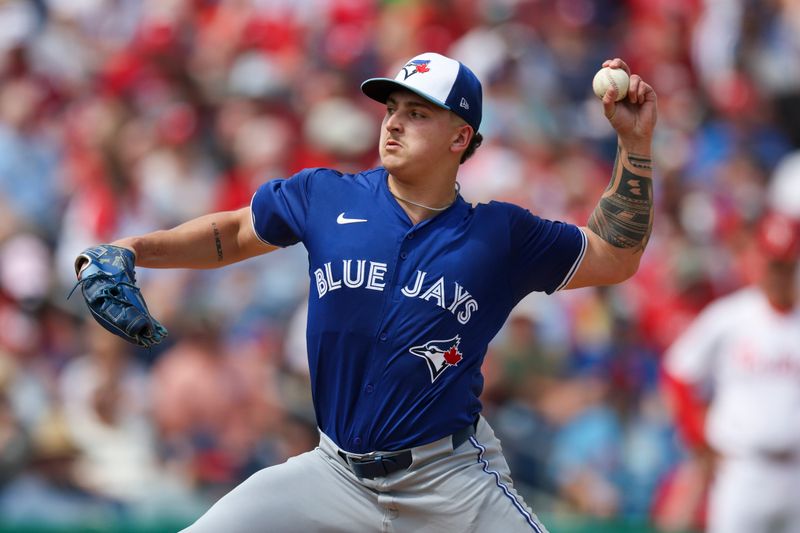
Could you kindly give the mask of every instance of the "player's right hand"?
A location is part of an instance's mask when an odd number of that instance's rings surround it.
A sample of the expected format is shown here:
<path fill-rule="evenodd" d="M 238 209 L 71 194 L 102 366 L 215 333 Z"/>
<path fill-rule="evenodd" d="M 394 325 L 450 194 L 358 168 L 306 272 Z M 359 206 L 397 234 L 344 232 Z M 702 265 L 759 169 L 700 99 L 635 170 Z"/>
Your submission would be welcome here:
<path fill-rule="evenodd" d="M 627 97 L 616 103 L 617 91 L 612 87 L 608 89 L 602 99 L 604 114 L 618 134 L 623 145 L 634 147 L 632 151 L 637 151 L 635 147 L 644 144 L 650 144 L 657 119 L 657 96 L 654 89 L 637 74 L 632 74 L 628 65 L 621 58 L 614 58 L 603 62 L 602 67 L 620 68 L 626 71 L 630 77 Z"/>

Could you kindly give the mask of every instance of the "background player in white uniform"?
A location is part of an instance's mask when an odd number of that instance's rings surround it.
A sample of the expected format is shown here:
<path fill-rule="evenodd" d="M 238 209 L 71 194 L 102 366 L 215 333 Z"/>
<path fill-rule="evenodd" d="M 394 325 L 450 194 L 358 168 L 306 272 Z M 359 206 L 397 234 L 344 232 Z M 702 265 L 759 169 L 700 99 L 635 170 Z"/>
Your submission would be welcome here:
<path fill-rule="evenodd" d="M 800 246 L 800 229 L 798 222 L 783 215 L 771 214 L 762 219 L 757 238 L 763 261 L 758 283 L 717 300 L 708 306 L 676 341 L 665 356 L 665 369 L 677 410 L 677 419 L 689 443 L 703 456 L 715 458 L 709 504 L 708 529 L 714 533 L 800 533 L 800 308 L 797 304 L 796 280 Z"/>
<path fill-rule="evenodd" d="M 382 167 L 348 175 L 329 169 L 307 169 L 290 178 L 271 180 L 260 187 L 247 208 L 204 216 L 167 231 L 160 231 L 87 250 L 79 259 L 85 296 L 100 297 L 89 308 L 99 313 L 120 303 L 120 291 L 132 290 L 130 281 L 108 293 L 90 288 L 132 270 L 132 266 L 206 268 L 221 266 L 301 242 L 308 251 L 311 288 L 307 334 L 313 399 L 321 438 L 319 448 L 258 472 L 225 496 L 188 529 L 193 532 L 312 531 L 545 531 L 543 526 L 515 491 L 497 439 L 480 413 L 481 365 L 488 344 L 518 302 L 529 292 L 619 283 L 636 271 L 652 228 L 653 205 L 650 154 L 656 115 L 656 92 L 637 75 L 631 75 L 627 99 L 615 104 L 616 89 L 606 92 L 603 111 L 619 135 L 618 157 L 610 182 L 585 228 L 540 218 L 513 204 L 497 202 L 472 206 L 459 195 L 456 178 L 459 166 L 479 143 L 482 95 L 480 82 L 464 64 L 430 52 L 411 59 L 393 79 L 367 79 L 361 90 L 386 106 L 379 144 Z M 163 329 L 139 340 L 147 345 L 160 340 Z M 614 58 L 603 65 L 628 70 L 626 63 Z"/>

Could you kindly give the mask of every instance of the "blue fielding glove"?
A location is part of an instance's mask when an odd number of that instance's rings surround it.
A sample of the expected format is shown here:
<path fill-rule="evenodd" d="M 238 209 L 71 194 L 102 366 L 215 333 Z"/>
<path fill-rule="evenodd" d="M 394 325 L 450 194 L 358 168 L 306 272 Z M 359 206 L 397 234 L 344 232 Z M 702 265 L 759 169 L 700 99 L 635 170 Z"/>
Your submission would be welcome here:
<path fill-rule="evenodd" d="M 80 285 L 82 293 L 89 309 L 96 321 L 109 331 L 132 343 L 148 348 L 162 341 L 168 334 L 167 330 L 150 315 L 146 304 L 135 282 L 134 262 L 135 256 L 129 249 L 111 245 L 99 245 L 85 250 L 76 258 L 75 265 L 78 281 L 70 294 Z"/>

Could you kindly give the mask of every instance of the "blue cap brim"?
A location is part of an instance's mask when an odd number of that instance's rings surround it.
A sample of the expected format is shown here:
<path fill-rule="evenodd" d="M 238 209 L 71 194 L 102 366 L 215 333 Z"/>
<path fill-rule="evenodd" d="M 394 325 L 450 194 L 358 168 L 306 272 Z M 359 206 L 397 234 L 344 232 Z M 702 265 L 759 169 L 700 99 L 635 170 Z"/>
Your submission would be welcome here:
<path fill-rule="evenodd" d="M 365 81 L 361 84 L 361 89 L 364 94 L 372 99 L 385 104 L 390 94 L 395 91 L 399 90 L 407 90 L 440 107 L 447 110 L 452 109 L 442 101 L 422 92 L 415 88 L 393 79 L 387 78 L 372 78 Z"/>

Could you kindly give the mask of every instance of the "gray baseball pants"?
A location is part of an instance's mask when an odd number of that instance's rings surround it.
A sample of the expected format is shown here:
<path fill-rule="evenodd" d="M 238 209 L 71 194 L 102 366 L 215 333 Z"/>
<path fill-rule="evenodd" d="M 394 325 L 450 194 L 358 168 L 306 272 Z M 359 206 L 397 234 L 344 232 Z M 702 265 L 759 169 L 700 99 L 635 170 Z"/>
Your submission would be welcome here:
<path fill-rule="evenodd" d="M 481 416 L 474 435 L 453 451 L 451 436 L 412 449 L 412 464 L 408 469 L 373 479 L 358 479 L 340 456 L 334 443 L 322 432 L 319 446 L 313 450 L 290 459 L 286 462 L 257 472 L 222 498 L 192 525 L 185 529 L 186 533 L 321 532 L 395 532 L 424 533 L 461 532 L 548 533 L 513 487 L 507 464 L 502 454 L 500 444 L 489 424 Z"/>

